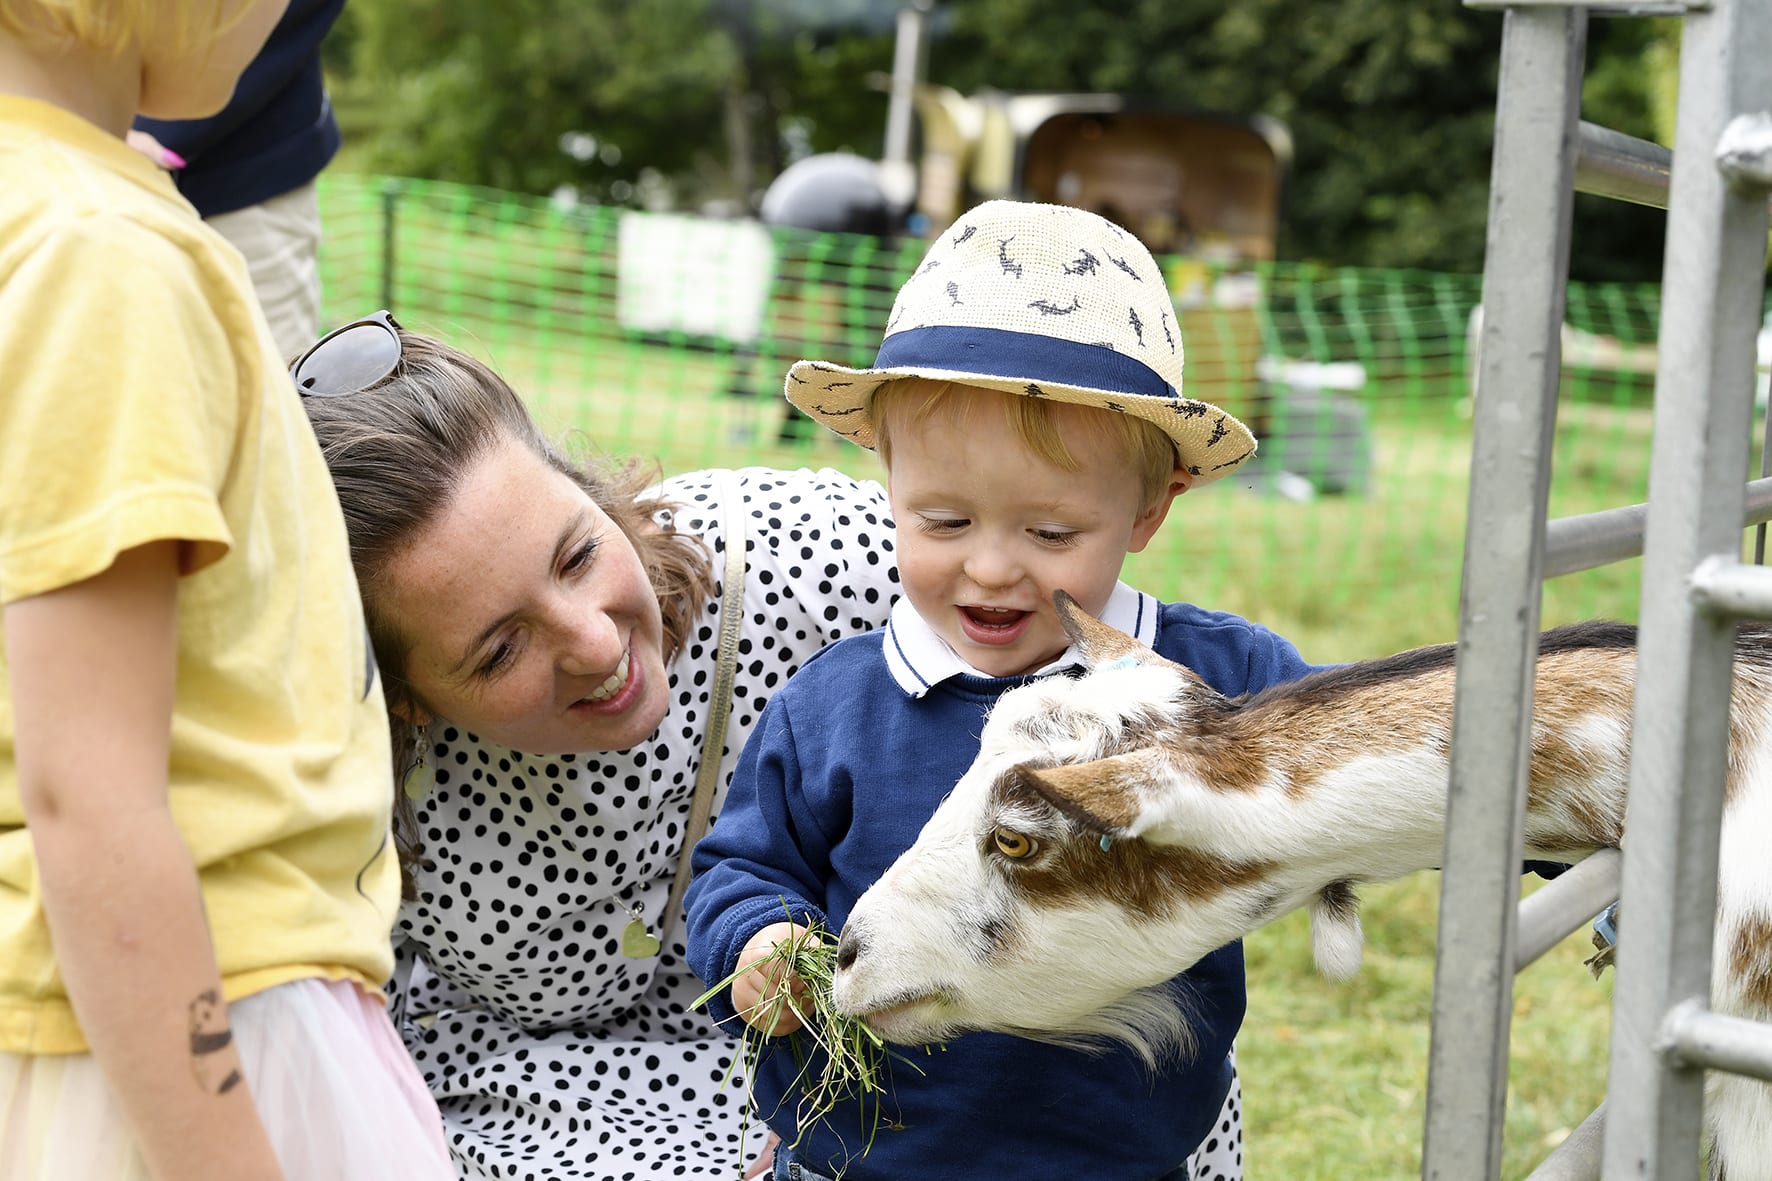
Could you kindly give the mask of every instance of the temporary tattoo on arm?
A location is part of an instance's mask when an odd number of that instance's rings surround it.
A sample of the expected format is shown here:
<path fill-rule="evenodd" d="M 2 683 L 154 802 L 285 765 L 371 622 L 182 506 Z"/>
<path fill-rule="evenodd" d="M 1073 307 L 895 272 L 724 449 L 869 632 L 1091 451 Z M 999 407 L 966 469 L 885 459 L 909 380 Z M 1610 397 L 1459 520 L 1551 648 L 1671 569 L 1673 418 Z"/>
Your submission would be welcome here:
<path fill-rule="evenodd" d="M 237 1066 L 227 1055 L 218 1061 L 215 1056 L 229 1049 L 232 1043 L 232 1034 L 227 1022 L 226 1011 L 219 993 L 212 989 L 199 994 L 189 1005 L 189 1037 L 193 1075 L 202 1089 L 218 1095 L 227 1093 L 243 1080 Z"/>

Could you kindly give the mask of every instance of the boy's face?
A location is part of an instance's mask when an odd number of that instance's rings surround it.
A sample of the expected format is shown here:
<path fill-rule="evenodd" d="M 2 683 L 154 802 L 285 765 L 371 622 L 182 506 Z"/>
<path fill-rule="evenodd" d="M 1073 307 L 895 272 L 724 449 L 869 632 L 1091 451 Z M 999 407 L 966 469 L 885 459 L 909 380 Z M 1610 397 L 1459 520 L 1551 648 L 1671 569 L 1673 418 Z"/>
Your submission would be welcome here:
<path fill-rule="evenodd" d="M 914 608 L 967 663 L 992 677 L 1030 673 L 1057 657 L 1069 645 L 1051 605 L 1054 590 L 1067 590 L 1090 614 L 1101 614 L 1117 581 L 1126 555 L 1141 550 L 1161 523 L 1174 496 L 1186 487 L 1183 472 L 1154 506 L 1143 504 L 1138 480 L 1121 448 L 1089 421 L 1099 410 L 1051 402 L 1062 436 L 1083 470 L 1069 472 L 1037 456 L 1011 431 L 1006 408 L 1011 394 L 966 389 L 948 395 L 922 420 L 896 409 L 916 399 L 894 402 L 888 481 L 897 534 L 897 557 L 903 588 Z"/>

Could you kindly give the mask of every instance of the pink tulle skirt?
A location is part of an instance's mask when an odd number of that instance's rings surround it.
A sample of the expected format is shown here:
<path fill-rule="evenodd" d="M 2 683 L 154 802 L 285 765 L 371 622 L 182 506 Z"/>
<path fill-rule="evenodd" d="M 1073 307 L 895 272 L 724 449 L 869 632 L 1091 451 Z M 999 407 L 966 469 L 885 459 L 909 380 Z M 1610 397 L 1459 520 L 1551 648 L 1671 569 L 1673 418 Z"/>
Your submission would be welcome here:
<path fill-rule="evenodd" d="M 272 988 L 229 1005 L 229 1018 L 245 1076 L 287 1181 L 453 1181 L 455 1176 L 434 1102 L 385 1013 L 381 999 L 351 983 L 304 979 Z M 7 1181 L 151 1181 L 110 1085 L 91 1054 L 27 1056 L 0 1053 L 0 1179 Z"/>

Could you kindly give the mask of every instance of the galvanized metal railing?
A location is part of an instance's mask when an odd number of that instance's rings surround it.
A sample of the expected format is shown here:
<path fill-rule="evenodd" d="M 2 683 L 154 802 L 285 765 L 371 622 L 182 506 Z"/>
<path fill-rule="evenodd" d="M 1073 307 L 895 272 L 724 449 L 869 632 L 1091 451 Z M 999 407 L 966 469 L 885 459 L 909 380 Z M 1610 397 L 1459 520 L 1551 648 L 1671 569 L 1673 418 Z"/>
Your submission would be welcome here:
<path fill-rule="evenodd" d="M 1607 904 L 1620 884 L 1627 926 L 1618 949 L 1608 1100 L 1533 1173 L 1533 1181 L 1693 1177 L 1700 1158 L 1702 1076 L 1707 1067 L 1772 1079 L 1772 1029 L 1709 1012 L 1711 951 L 1735 622 L 1741 616 L 1772 618 L 1772 571 L 1740 562 L 1743 527 L 1772 519 L 1772 480 L 1745 482 L 1752 420 L 1754 341 L 1761 306 L 1772 154 L 1772 11 L 1763 3 L 1717 0 L 1610 7 L 1627 15 L 1674 14 L 1684 17 L 1679 115 L 1674 152 L 1578 120 L 1588 7 L 1572 0 L 1465 0 L 1467 7 L 1505 10 L 1479 354 L 1440 927 L 1461 937 L 1439 941 L 1422 1176 L 1437 1181 L 1492 1181 L 1501 1168 L 1513 975 Z M 1542 579 L 1644 554 L 1627 844 L 1622 856 L 1591 859 L 1517 905 Z M 1649 503 L 1549 523 L 1545 518 L 1574 190 L 1668 208 Z"/>

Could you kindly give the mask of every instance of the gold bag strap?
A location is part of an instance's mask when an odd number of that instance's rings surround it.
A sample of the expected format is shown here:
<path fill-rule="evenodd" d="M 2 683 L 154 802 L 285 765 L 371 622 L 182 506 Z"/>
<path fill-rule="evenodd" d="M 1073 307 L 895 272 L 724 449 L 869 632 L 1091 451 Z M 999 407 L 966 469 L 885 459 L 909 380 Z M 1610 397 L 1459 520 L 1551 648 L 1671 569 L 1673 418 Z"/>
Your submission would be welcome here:
<path fill-rule="evenodd" d="M 658 933 L 661 945 L 665 944 L 676 922 L 691 874 L 691 856 L 694 846 L 706 832 L 721 761 L 735 678 L 741 627 L 743 621 L 747 539 L 746 526 L 747 512 L 735 473 L 726 470 L 720 474 L 724 519 L 725 560 L 721 596 L 719 643 L 716 671 L 709 702 L 710 712 L 695 783 L 694 796 L 675 875 Z"/>

